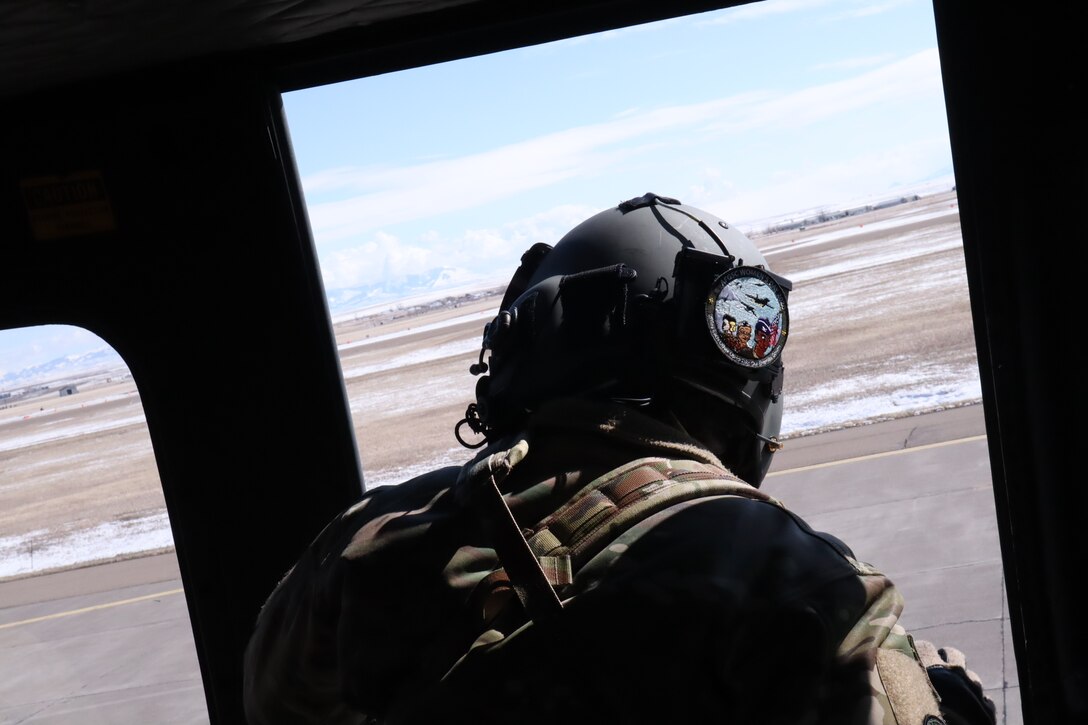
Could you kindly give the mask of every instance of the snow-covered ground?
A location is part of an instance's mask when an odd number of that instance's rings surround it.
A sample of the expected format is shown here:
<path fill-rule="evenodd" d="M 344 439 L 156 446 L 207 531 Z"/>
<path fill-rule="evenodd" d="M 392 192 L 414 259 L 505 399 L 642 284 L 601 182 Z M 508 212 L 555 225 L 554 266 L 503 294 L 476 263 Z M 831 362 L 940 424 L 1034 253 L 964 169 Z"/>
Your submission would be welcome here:
<path fill-rule="evenodd" d="M 824 379 L 807 387 L 789 387 L 782 433 L 784 437 L 861 422 L 974 403 L 982 398 L 977 369 L 972 361 L 936 359 L 920 350 L 917 357 L 891 361 L 887 368 L 866 374 L 844 374 L 840 379 Z M 165 510 L 152 514 L 70 531 L 34 532 L 0 539 L 0 578 L 19 575 L 172 547 L 172 538 Z M 872 255 L 836 257 L 791 276 L 795 284 L 811 279 L 828 278 L 861 268 L 886 269 L 897 275 L 893 262 L 961 247 L 955 208 L 889 214 L 879 223 L 841 227 L 832 231 L 816 229 L 797 233 L 784 247 L 795 253 L 806 246 L 817 247 L 855 235 L 881 232 L 880 242 L 871 244 Z M 100 399 L 82 402 L 83 415 L 66 415 L 60 410 L 41 411 L 49 420 L 32 432 L 4 433 L 11 420 L 0 409 L 0 455 L 45 441 L 85 435 L 142 422 L 142 416 L 124 412 L 88 414 L 86 408 L 115 402 L 116 398 L 104 395 Z M 478 334 L 429 347 L 417 347 L 343 368 L 347 379 L 464 355 L 480 348 Z M 457 464 L 466 458 L 464 449 L 455 448 L 418 465 L 367 472 L 367 487 L 397 483 L 437 465 Z M 807 297 L 798 294 L 793 312 L 795 324 L 800 314 L 813 320 L 835 317 L 844 300 L 831 293 Z M 918 277 L 918 286 L 963 284 L 963 269 L 939 269 Z M 482 324 L 491 314 L 472 313 L 410 330 L 412 335 L 442 330 L 467 321 Z M 341 346 L 341 353 L 388 342 L 409 333 L 395 332 L 348 343 Z M 938 221 L 949 216 L 949 229 L 914 234 L 904 228 L 924 220 Z M 435 380 L 428 392 L 465 385 L 464 374 L 455 380 Z M 776 256 L 777 248 L 770 245 L 763 250 L 770 261 Z M 355 414 L 370 402 L 351 400 Z M 400 395 L 398 406 L 412 406 L 412 398 Z M 887 284 L 903 284 L 902 279 L 887 279 Z"/>

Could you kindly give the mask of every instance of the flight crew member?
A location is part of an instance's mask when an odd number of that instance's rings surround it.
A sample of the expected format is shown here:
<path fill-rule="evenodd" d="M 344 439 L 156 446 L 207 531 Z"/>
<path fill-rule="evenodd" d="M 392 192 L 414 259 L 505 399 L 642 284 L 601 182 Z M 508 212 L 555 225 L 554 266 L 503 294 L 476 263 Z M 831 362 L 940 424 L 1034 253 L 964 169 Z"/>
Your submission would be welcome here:
<path fill-rule="evenodd" d="M 592 216 L 552 245 L 538 244 L 527 251 L 483 336 L 474 401 L 455 431 L 460 441 L 474 433 L 483 449 L 463 466 L 437 469 L 397 486 L 376 488 L 327 525 L 275 589 L 258 617 L 245 659 L 245 705 L 252 723 L 504 724 L 509 723 L 802 723 L 930 725 L 993 724 L 995 710 L 959 651 L 914 640 L 897 622 L 904 603 L 892 582 L 836 538 L 814 530 L 759 487 L 777 450 L 783 403 L 782 351 L 789 337 L 789 281 L 771 272 L 756 245 L 724 221 L 674 199 L 648 194 Z M 722 323 L 728 318 L 776 320 L 776 335 L 758 357 L 735 350 Z"/>

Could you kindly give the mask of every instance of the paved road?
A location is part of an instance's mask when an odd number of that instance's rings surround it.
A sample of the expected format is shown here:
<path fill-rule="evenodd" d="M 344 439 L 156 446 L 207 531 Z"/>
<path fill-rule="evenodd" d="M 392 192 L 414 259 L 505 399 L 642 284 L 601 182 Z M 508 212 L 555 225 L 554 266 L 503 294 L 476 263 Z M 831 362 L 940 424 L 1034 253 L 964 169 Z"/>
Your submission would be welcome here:
<path fill-rule="evenodd" d="M 881 568 L 898 583 L 908 601 L 904 622 L 918 637 L 963 648 L 998 708 L 999 724 L 1022 725 L 1018 684 L 1009 631 L 981 407 L 972 406 L 787 441 L 763 487 L 813 523 L 847 541 L 859 557 Z M 168 554 L 0 583 L 0 723 L 68 724 L 207 723 L 208 718 L 176 561 Z"/>

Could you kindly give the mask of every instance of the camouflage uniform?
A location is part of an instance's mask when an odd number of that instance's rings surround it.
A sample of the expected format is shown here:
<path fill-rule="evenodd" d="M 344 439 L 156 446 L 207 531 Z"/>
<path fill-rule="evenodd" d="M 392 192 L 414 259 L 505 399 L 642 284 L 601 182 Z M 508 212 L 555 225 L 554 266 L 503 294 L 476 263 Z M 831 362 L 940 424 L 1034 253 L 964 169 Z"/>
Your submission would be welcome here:
<path fill-rule="evenodd" d="M 489 447 L 463 468 L 443 468 L 395 487 L 376 488 L 328 525 L 272 594 L 260 615 L 246 657 L 246 706 L 253 723 L 456 723 L 657 722 L 939 724 L 937 698 L 910 638 L 897 623 L 903 604 L 892 583 L 831 536 L 814 531 L 777 501 L 731 476 L 713 455 L 672 427 L 625 407 L 567 400 L 551 403 L 533 416 L 524 434 Z M 556 589 L 564 605 L 557 616 L 530 622 L 503 573 L 490 528 L 479 515 L 465 481 L 486 462 L 496 462 L 506 476 L 495 479 L 511 512 L 542 562 L 573 562 L 572 577 Z M 595 548 L 572 557 L 544 522 L 559 511 L 575 519 L 604 500 L 596 484 L 607 479 L 613 492 L 632 478 L 606 474 L 616 471 L 723 487 L 636 517 Z"/>

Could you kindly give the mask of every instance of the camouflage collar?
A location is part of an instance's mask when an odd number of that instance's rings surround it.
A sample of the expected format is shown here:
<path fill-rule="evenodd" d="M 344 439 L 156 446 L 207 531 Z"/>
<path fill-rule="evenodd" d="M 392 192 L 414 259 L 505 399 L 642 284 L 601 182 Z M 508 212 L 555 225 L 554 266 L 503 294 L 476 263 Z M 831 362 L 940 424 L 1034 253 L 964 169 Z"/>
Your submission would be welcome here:
<path fill-rule="evenodd" d="M 455 498 L 464 506 L 471 498 L 471 486 L 465 485 L 472 471 L 493 459 L 497 460 L 524 443 L 527 449 L 517 457 L 520 462 L 499 485 L 509 505 L 519 520 L 534 522 L 548 514 L 589 482 L 608 471 L 638 459 L 655 457 L 704 463 L 728 471 L 716 456 L 677 428 L 624 404 L 578 399 L 560 399 L 548 403 L 530 416 L 526 430 L 492 442 L 463 466 L 455 486 Z"/>

